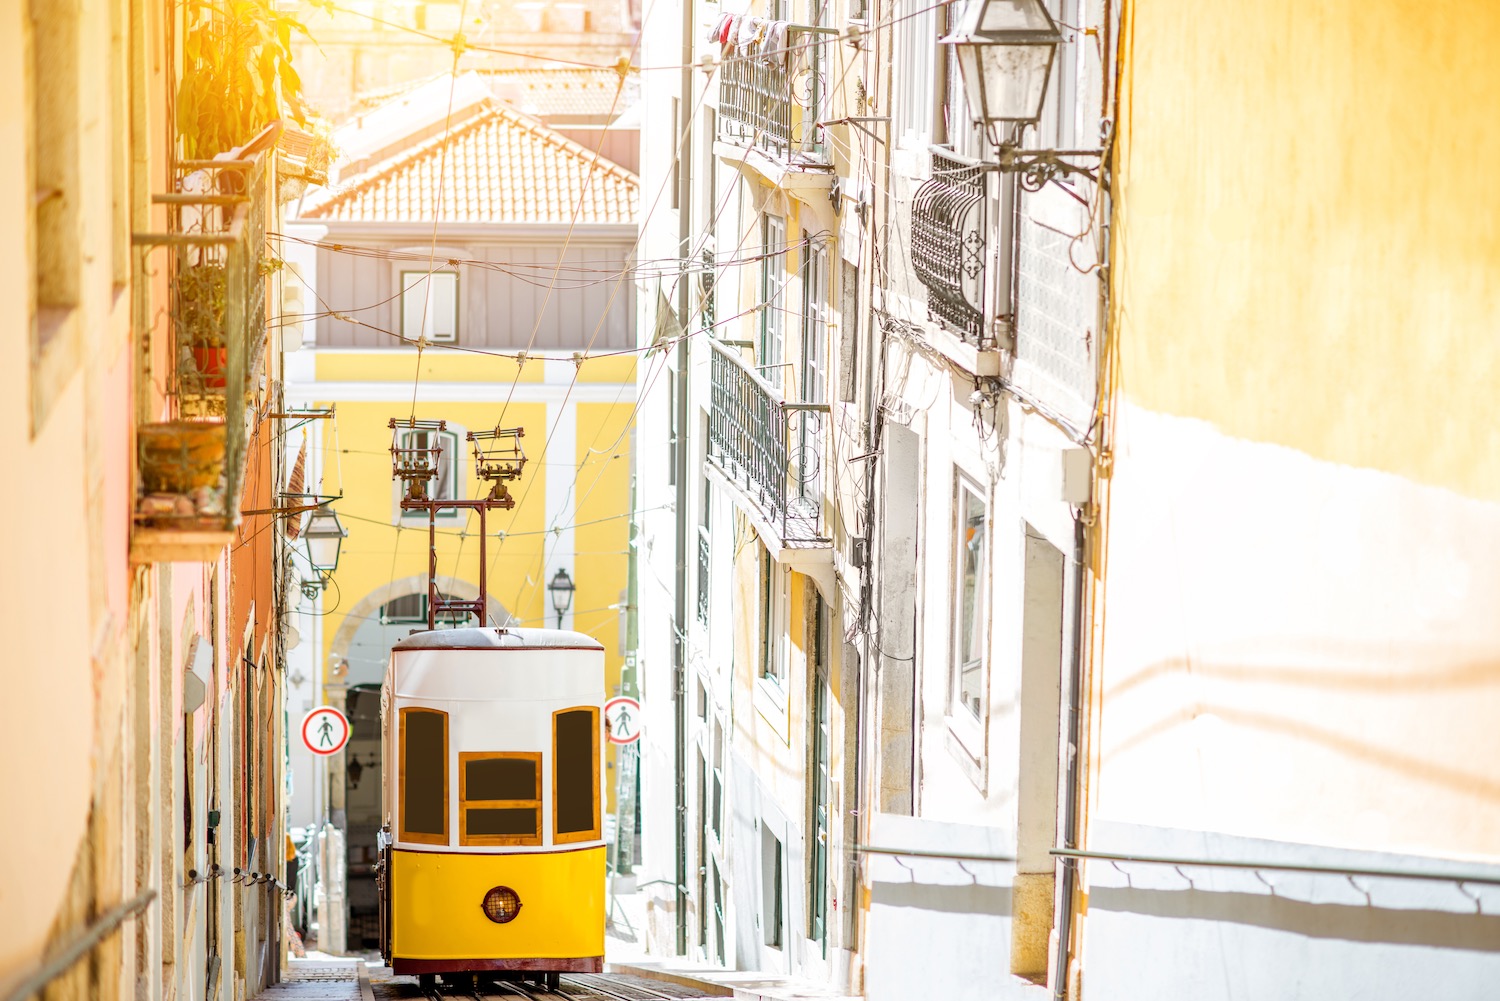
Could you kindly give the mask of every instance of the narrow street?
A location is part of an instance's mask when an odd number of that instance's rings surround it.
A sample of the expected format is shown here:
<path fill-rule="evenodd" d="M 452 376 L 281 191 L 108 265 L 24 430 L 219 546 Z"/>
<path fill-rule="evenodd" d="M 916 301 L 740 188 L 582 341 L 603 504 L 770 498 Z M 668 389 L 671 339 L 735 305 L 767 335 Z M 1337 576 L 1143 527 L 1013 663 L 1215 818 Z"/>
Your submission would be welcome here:
<path fill-rule="evenodd" d="M 422 997 L 664 1001 L 1492 1001 L 1500 990 L 1500 185 L 1500 2 L 1085 0 L 17 0 L 0 13 L 0 460 L 11 488 L 0 494 L 0 1001 L 359 1001 Z"/>

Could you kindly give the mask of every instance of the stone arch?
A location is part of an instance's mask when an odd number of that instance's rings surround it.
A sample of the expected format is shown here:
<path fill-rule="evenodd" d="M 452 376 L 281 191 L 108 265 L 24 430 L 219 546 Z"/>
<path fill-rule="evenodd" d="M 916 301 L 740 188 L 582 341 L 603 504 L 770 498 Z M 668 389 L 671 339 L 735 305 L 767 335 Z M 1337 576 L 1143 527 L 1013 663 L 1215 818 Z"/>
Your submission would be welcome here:
<path fill-rule="evenodd" d="M 327 664 L 330 670 L 337 661 L 349 666 L 349 674 L 336 680 L 344 684 L 379 682 L 383 676 L 383 662 L 377 671 L 374 663 L 368 664 L 353 655 L 356 639 L 363 626 L 368 632 L 370 623 L 377 622 L 381 607 L 394 598 L 428 591 L 428 576 L 422 574 L 400 578 L 373 589 L 355 603 L 343 617 L 330 646 Z M 444 593 L 463 599 L 478 598 L 478 586 L 459 578 L 438 577 L 438 587 Z M 486 601 L 487 615 L 486 625 L 511 626 L 515 621 L 507 609 L 490 594 Z"/>

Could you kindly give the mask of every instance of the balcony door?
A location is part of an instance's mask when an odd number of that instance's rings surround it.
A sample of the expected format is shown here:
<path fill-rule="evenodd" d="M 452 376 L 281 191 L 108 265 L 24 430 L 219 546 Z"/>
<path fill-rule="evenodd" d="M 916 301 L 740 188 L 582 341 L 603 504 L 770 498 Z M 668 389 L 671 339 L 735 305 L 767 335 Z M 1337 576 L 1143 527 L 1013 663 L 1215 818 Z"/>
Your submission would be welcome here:
<path fill-rule="evenodd" d="M 800 369 L 801 390 L 798 401 L 807 404 L 823 404 L 827 402 L 829 351 L 829 257 L 826 247 L 814 244 L 810 235 L 804 232 L 802 325 L 801 336 L 802 355 Z M 796 480 L 796 497 L 808 515 L 815 515 L 821 505 L 821 447 L 824 413 L 812 410 L 803 410 L 792 414 L 795 420 L 792 470 Z"/>

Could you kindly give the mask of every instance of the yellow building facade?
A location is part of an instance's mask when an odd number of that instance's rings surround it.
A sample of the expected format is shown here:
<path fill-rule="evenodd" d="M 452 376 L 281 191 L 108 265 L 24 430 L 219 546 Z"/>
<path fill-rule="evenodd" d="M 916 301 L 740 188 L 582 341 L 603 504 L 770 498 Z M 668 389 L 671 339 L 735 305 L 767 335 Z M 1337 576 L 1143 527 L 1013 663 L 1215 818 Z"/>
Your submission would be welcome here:
<path fill-rule="evenodd" d="M 1440 877 L 1456 867 L 1481 875 L 1498 871 L 1500 658 L 1500 455 L 1493 446 L 1500 368 L 1497 194 L 1472 173 L 1500 153 L 1493 109 L 1500 100 L 1500 11 L 1483 2 L 1411 7 L 1274 2 L 1247 9 L 1146 1 L 1124 5 L 1114 183 L 1111 333 L 1104 368 L 1109 433 L 1100 457 L 1100 519 L 1096 527 L 1088 849 L 1197 858 L 1291 860 L 1330 870 L 1289 893 L 1307 912 L 1266 907 L 1252 866 L 1212 881 L 1185 869 L 1201 898 L 1180 914 L 1205 923 L 1155 923 L 1124 916 L 1146 899 L 1105 863 L 1091 863 L 1082 945 L 1084 983 L 1151 971 L 1167 996 L 1226 997 L 1221 972 L 1318 939 L 1359 936 L 1365 947 L 1306 952 L 1308 963 L 1262 983 L 1262 996 L 1395 995 L 1408 987 L 1447 997 L 1482 997 L 1496 965 L 1493 951 L 1467 951 L 1477 889 Z M 1361 913 L 1331 905 L 1348 869 L 1364 865 L 1427 875 L 1375 885 Z M 1417 966 L 1442 972 L 1418 988 L 1402 979 Z M 1429 910 L 1422 934 L 1402 908 Z M 1250 895 L 1212 914 L 1233 888 Z"/>

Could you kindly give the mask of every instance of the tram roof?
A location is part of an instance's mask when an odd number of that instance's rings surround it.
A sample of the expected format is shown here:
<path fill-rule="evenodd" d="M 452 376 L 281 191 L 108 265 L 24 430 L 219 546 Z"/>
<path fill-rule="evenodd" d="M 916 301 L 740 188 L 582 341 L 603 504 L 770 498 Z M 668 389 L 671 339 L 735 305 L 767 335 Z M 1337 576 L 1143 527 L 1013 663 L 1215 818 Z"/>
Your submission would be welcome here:
<path fill-rule="evenodd" d="M 604 650 L 603 645 L 593 637 L 576 631 L 534 628 L 520 628 L 467 627 L 460 628 L 429 630 L 416 633 L 395 643 L 392 650 L 447 649 L 480 650 L 572 649 Z"/>

